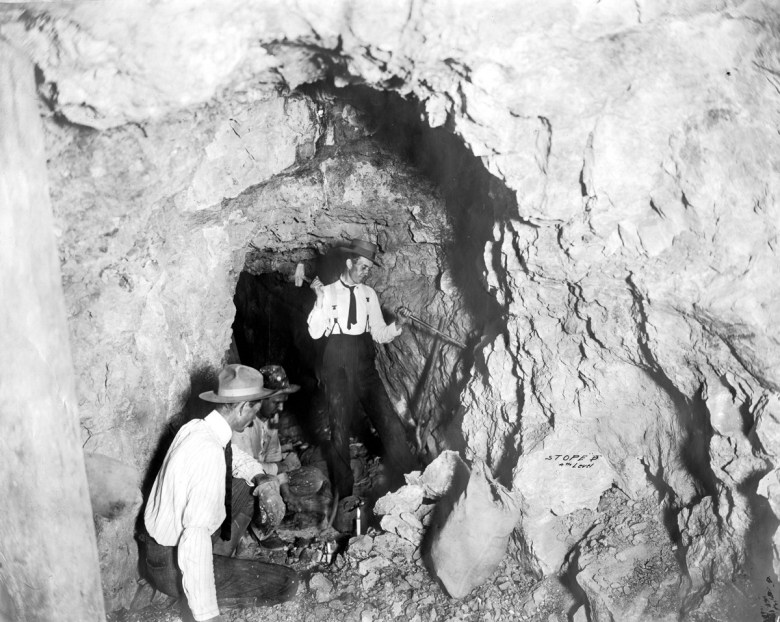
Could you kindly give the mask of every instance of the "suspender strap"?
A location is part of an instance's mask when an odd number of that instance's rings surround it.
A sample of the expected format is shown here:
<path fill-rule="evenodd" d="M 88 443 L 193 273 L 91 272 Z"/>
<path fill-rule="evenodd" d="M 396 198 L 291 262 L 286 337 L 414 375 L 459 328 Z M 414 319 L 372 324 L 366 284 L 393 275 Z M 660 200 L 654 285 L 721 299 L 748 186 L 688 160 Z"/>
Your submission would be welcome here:
<path fill-rule="evenodd" d="M 333 334 L 337 334 L 347 335 L 344 331 L 339 322 L 338 315 L 338 306 L 334 304 L 335 305 L 331 305 L 332 321 L 330 326 L 330 330 L 326 330 L 324 337 L 328 337 Z M 369 307 L 370 296 L 365 296 L 366 306 L 366 318 L 364 330 L 364 333 L 370 333 L 371 331 Z M 354 296 L 354 288 L 357 287 L 352 285 L 350 293 L 352 299 Z M 334 332 L 337 326 L 339 330 L 338 333 Z M 350 288 L 346 284 L 343 285 L 348 288 Z M 348 321 L 348 328 L 350 325 Z"/>

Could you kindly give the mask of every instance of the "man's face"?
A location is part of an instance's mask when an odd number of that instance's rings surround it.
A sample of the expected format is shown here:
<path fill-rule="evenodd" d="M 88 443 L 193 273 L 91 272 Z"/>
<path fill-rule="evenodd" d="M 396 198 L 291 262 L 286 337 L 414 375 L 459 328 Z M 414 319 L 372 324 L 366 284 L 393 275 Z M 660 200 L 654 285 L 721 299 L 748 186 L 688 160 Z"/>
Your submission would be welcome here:
<path fill-rule="evenodd" d="M 259 417 L 266 420 L 271 419 L 283 411 L 285 402 L 287 401 L 288 395 L 283 393 L 271 397 L 262 401 L 262 404 L 259 411 Z"/>
<path fill-rule="evenodd" d="M 230 426 L 236 431 L 242 432 L 254 419 L 257 414 L 260 411 L 263 401 L 256 401 L 254 402 L 245 402 L 240 405 L 234 426 Z"/>
<path fill-rule="evenodd" d="M 369 260 L 363 257 L 360 257 L 356 260 L 348 259 L 347 262 L 348 274 L 351 280 L 355 283 L 362 283 L 368 275 L 370 270 L 373 266 L 373 263 Z"/>

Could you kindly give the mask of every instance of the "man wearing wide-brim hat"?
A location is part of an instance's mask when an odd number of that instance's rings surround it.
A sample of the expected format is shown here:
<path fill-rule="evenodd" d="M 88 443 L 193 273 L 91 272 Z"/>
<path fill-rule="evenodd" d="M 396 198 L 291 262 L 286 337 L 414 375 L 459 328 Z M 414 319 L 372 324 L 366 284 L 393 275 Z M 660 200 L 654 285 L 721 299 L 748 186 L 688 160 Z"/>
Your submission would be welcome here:
<path fill-rule="evenodd" d="M 196 419 L 185 424 L 175 436 L 153 485 L 144 515 L 147 578 L 157 590 L 177 597 L 180 584 L 196 621 L 220 619 L 211 553 L 231 555 L 250 522 L 254 508 L 251 489 L 245 482 L 242 489 L 234 487 L 234 482 L 249 481 L 263 473 L 261 465 L 239 449 L 232 451 L 231 440 L 233 433 L 242 431 L 255 419 L 264 399 L 274 395 L 275 391 L 264 386 L 264 376 L 255 369 L 242 365 L 229 365 L 220 372 L 217 390 L 201 393 L 199 398 L 217 405 L 204 419 Z"/>
<path fill-rule="evenodd" d="M 372 268 L 380 265 L 377 255 L 379 250 L 377 244 L 361 239 L 353 239 L 342 247 L 344 255 L 340 278 L 332 284 L 324 285 L 316 277 L 312 283 L 317 299 L 308 319 L 309 334 L 315 339 L 325 338 L 320 378 L 328 405 L 331 442 L 329 457 L 331 475 L 335 488 L 342 499 L 352 494 L 354 482 L 350 462 L 350 434 L 353 421 L 361 405 L 377 431 L 384 448 L 386 463 L 394 474 L 398 483 L 402 483 L 401 475 L 417 468 L 417 462 L 406 441 L 405 429 L 391 403 L 374 363 L 375 352 L 374 343 L 388 343 L 401 334 L 402 318 L 388 325 L 384 319 L 376 292 L 363 283 Z"/>

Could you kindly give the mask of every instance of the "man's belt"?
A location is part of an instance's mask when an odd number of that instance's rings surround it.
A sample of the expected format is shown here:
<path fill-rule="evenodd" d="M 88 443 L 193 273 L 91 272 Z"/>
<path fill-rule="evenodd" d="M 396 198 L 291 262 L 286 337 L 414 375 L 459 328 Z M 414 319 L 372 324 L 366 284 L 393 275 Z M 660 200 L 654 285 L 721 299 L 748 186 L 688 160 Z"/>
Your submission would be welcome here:
<path fill-rule="evenodd" d="M 368 334 L 371 334 L 367 332 L 360 333 L 358 334 L 338 333 L 332 332 L 325 338 L 333 337 L 331 336 L 350 337 L 363 337 Z"/>

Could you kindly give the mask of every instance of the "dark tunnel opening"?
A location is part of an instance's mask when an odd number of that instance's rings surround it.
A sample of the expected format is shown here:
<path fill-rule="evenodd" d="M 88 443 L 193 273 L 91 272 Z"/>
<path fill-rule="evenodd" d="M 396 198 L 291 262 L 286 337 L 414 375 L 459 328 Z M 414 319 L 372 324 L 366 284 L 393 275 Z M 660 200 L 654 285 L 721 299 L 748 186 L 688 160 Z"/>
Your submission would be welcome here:
<path fill-rule="evenodd" d="M 308 287 L 297 287 L 288 276 L 278 272 L 255 274 L 245 271 L 239 276 L 234 299 L 236 314 L 233 327 L 233 335 L 240 363 L 259 369 L 266 365 L 277 364 L 282 366 L 293 383 L 301 385 L 302 390 L 289 396 L 288 410 L 305 415 L 311 412 L 317 387 L 315 371 L 316 361 L 316 342 L 308 335 L 306 319 L 314 300 L 314 295 Z"/>
<path fill-rule="evenodd" d="M 399 156 L 417 170 L 436 187 L 442 196 L 451 228 L 451 237 L 443 242 L 456 285 L 465 298 L 467 308 L 482 332 L 488 331 L 491 324 L 501 320 L 504 311 L 485 282 L 483 263 L 485 243 L 493 238 L 493 225 L 517 215 L 516 199 L 504 183 L 488 172 L 479 158 L 471 153 L 449 127 L 432 128 L 422 121 L 422 107 L 414 99 L 405 99 L 393 92 L 379 91 L 365 87 L 352 87 L 336 90 L 339 96 L 366 111 L 370 118 L 376 120 L 374 138 L 382 147 Z M 498 267 L 497 257 L 493 257 L 493 268 Z"/>
<path fill-rule="evenodd" d="M 517 213 L 513 195 L 445 128 L 431 129 L 421 122 L 420 105 L 395 94 L 359 87 L 338 89 L 320 83 L 299 89 L 314 100 L 327 123 L 313 159 L 292 175 L 321 176 L 321 185 L 344 183 L 364 163 L 406 188 L 395 188 L 387 209 L 412 214 L 406 227 L 412 227 L 418 218 L 406 204 L 437 205 L 447 225 L 438 239 L 404 241 L 403 225 L 392 231 L 393 214 L 375 216 L 376 220 L 348 230 L 366 231 L 365 237 L 376 240 L 382 251 L 401 248 L 410 255 L 395 265 L 381 267 L 367 282 L 378 291 L 385 321 L 393 321 L 399 298 L 432 326 L 467 343 L 461 351 L 418 326 L 407 329 L 406 339 L 376 346 L 376 365 L 397 413 L 403 420 L 408 443 L 423 467 L 446 449 L 463 452 L 466 445 L 461 428 L 464 413 L 460 397 L 480 356 L 477 344 L 485 344 L 505 331 L 504 310 L 486 283 L 485 245 L 493 240 L 495 225 Z M 338 480 L 328 457 L 333 450 L 327 398 L 318 371 L 325 339 L 315 340 L 308 333 L 307 319 L 316 297 L 309 283 L 316 275 L 325 285 L 339 279 L 344 257 L 336 247 L 343 239 L 296 239 L 281 251 L 265 247 L 262 238 L 252 239 L 234 296 L 233 344 L 239 361 L 256 368 L 271 364 L 283 365 L 291 382 L 301 385 L 302 390 L 290 396 L 278 426 L 281 440 L 291 444 L 305 462 L 313 456 L 329 473 L 333 487 Z M 387 442 L 364 407 L 359 407 L 362 414 L 353 420 L 349 452 L 356 493 L 366 500 L 368 521 L 378 527 L 379 519 L 372 511 L 376 499 L 398 486 L 385 478 L 390 467 Z M 423 267 L 431 249 L 442 258 L 438 275 Z M 454 292 L 450 307 L 440 301 L 447 286 Z M 501 277 L 500 259 L 495 251 L 490 268 Z M 353 225 L 360 217 L 345 209 L 345 226 Z M 345 168 L 325 180 L 333 162 Z M 325 196 L 329 210 L 340 209 Z"/>
<path fill-rule="evenodd" d="M 505 332 L 505 311 L 486 281 L 485 245 L 494 238 L 494 226 L 517 214 L 516 197 L 500 180 L 496 179 L 447 127 L 429 128 L 422 120 L 420 104 L 415 100 L 361 86 L 334 88 L 330 82 L 302 85 L 297 92 L 313 99 L 326 123 L 315 157 L 294 174 L 307 174 L 322 166 L 322 162 L 348 158 L 367 159 L 375 166 L 405 166 L 416 184 L 426 185 L 439 196 L 448 227 L 445 235 L 434 243 L 440 245 L 446 272 L 435 276 L 435 288 L 444 289 L 443 279 L 449 278 L 461 301 L 453 315 L 437 315 L 435 306 L 423 308 L 425 321 L 449 334 L 464 334 L 469 347 L 458 354 L 456 365 L 446 362 L 431 334 L 415 337 L 420 343 L 415 353 L 418 361 L 396 379 L 415 420 L 406 423 L 435 431 L 437 438 L 435 450 L 465 448 L 460 426 L 463 415 L 459 399 L 474 366 L 481 368 L 478 343 L 487 343 Z M 297 288 L 292 279 L 297 261 L 304 264 L 306 275 L 318 274 L 324 283 L 335 279 L 332 255 L 323 252 L 322 244 L 298 239 L 299 246 L 283 259 L 271 252 L 250 251 L 236 290 L 235 342 L 241 361 L 252 366 L 278 362 L 305 388 L 290 406 L 303 414 L 312 430 L 323 417 L 315 398 L 317 345 L 306 333 L 306 317 L 315 299 L 307 284 Z M 406 363 L 407 356 L 390 344 L 379 349 L 379 365 L 387 381 L 387 366 Z M 394 233 L 385 233 L 382 221 L 373 224 L 380 246 L 392 242 Z M 500 250 L 496 244 L 489 265 L 501 278 Z M 426 388 L 427 373 L 438 377 L 436 392 Z M 393 320 L 392 302 L 382 299 L 386 320 Z M 416 430 L 418 440 L 426 431 Z"/>

